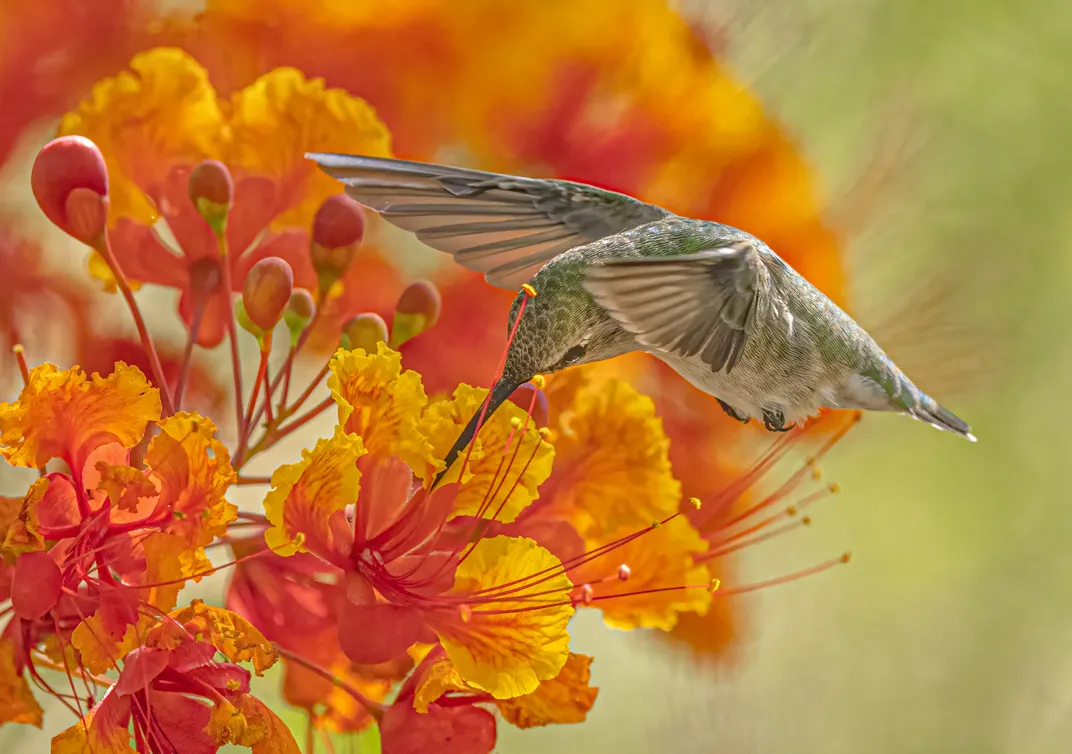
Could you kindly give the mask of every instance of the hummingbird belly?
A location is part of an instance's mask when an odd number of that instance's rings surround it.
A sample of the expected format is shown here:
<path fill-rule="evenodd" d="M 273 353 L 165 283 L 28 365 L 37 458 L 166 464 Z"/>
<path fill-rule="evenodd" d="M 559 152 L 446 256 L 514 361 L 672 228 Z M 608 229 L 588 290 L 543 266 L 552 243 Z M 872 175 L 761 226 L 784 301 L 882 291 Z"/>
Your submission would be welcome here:
<path fill-rule="evenodd" d="M 767 370 L 749 363 L 749 359 L 743 357 L 730 374 L 715 371 L 699 357 L 687 357 L 652 351 L 653 355 L 666 363 L 696 388 L 727 403 L 741 414 L 761 420 L 765 411 L 782 412 L 787 425 L 816 415 L 821 408 L 834 405 L 835 391 L 831 388 L 821 386 L 811 387 L 806 380 L 790 379 L 778 370 Z"/>

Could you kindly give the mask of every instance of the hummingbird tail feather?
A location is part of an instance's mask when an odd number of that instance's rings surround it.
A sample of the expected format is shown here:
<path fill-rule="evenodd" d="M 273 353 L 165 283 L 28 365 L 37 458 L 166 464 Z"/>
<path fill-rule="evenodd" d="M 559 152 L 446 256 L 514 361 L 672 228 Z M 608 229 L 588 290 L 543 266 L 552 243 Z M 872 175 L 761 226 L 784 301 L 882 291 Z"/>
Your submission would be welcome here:
<path fill-rule="evenodd" d="M 929 423 L 940 430 L 949 431 L 964 437 L 973 443 L 977 439 L 972 433 L 969 425 L 950 411 L 928 398 L 924 396 L 919 406 L 909 412 L 913 417 Z"/>

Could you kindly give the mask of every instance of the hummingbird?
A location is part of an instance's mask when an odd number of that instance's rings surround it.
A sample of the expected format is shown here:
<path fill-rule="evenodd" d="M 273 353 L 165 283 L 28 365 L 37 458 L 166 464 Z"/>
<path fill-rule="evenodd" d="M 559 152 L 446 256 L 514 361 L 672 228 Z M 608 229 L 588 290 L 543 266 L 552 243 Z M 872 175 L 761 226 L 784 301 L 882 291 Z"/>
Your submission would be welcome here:
<path fill-rule="evenodd" d="M 626 195 L 571 181 L 538 179 L 394 159 L 311 152 L 305 156 L 343 184 L 349 196 L 434 249 L 449 253 L 460 266 L 482 273 L 490 285 L 519 291 L 507 320 L 511 330 L 525 300 L 525 313 L 512 338 L 502 374 L 491 389 L 486 411 L 476 412 L 445 459 L 448 468 L 474 437 L 483 412 L 488 416 L 516 390 L 535 376 L 640 350 L 662 360 L 692 385 L 713 397 L 727 414 L 742 423 L 756 418 L 770 431 L 783 432 L 825 408 L 899 412 L 975 442 L 969 425 L 917 388 L 861 326 L 757 237 L 729 225 L 684 217 Z"/>

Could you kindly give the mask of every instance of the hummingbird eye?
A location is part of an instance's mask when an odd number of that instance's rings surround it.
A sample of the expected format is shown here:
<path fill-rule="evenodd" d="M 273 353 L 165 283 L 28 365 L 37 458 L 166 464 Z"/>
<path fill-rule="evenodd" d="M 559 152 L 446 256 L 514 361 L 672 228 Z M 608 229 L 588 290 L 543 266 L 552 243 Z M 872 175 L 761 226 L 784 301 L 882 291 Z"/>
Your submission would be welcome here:
<path fill-rule="evenodd" d="M 567 351 L 563 358 L 563 362 L 566 366 L 580 361 L 584 356 L 586 352 L 585 347 L 581 346 L 574 346 Z"/>

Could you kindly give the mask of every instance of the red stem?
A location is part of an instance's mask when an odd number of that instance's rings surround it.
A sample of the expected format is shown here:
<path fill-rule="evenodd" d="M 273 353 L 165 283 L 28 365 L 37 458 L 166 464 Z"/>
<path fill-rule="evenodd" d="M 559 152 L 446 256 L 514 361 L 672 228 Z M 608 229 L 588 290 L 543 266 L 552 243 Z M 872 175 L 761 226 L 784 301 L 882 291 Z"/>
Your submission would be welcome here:
<path fill-rule="evenodd" d="M 239 438 L 245 438 L 245 426 L 243 422 L 241 365 L 238 348 L 238 339 L 237 328 L 233 311 L 232 276 L 225 233 L 221 232 L 217 237 L 217 245 L 222 268 L 223 285 L 221 294 L 225 297 L 227 313 L 227 319 L 235 392 L 236 431 Z"/>
<path fill-rule="evenodd" d="M 189 329 L 187 341 L 184 351 L 179 381 L 175 391 L 174 403 L 176 410 L 181 410 L 182 400 L 192 364 L 192 353 L 197 341 L 206 307 L 205 296 L 197 295 L 191 323 Z"/>
<path fill-rule="evenodd" d="M 109 237 L 106 232 L 94 248 L 104 257 L 131 312 L 144 350 L 148 358 L 155 383 L 159 387 L 164 417 L 174 413 L 171 395 L 160 360 L 128 281 L 112 251 Z"/>

